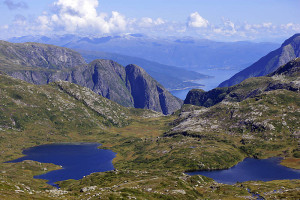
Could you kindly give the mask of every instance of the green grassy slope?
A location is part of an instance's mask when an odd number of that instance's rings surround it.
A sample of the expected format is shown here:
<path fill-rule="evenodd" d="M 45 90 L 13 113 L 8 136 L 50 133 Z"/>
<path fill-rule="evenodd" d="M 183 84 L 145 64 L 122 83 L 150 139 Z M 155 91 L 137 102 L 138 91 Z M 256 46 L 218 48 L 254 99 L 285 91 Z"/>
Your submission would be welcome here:
<path fill-rule="evenodd" d="M 299 93 L 285 89 L 278 89 L 264 92 L 252 98 L 248 98 L 239 102 L 233 102 L 225 101 L 209 108 L 187 105 L 172 116 L 164 116 L 152 111 L 139 109 L 125 108 L 102 97 L 97 95 L 90 90 L 67 82 L 56 82 L 49 85 L 41 86 L 32 85 L 20 80 L 14 79 L 2 73 L 0 77 L 0 147 L 1 151 L 0 160 L 0 199 L 99 199 L 166 199 L 249 199 L 252 195 L 246 189 L 270 199 L 285 197 L 292 200 L 299 196 L 299 180 L 289 180 L 265 182 L 248 182 L 241 184 L 229 185 L 217 183 L 211 179 L 201 176 L 187 176 L 183 172 L 188 170 L 209 169 L 222 169 L 231 167 L 241 161 L 246 157 L 253 157 L 262 158 L 274 156 L 281 156 L 285 158 L 285 165 L 298 168 L 300 164 L 298 143 L 299 129 L 299 104 L 300 100 Z M 113 161 L 116 170 L 102 173 L 94 173 L 79 180 L 69 180 L 60 182 L 61 189 L 57 190 L 46 184 L 45 180 L 34 179 L 32 176 L 60 168 L 54 165 L 29 161 L 18 163 L 2 163 L 21 156 L 22 150 L 33 146 L 57 142 L 97 142 L 103 144 L 100 148 L 109 148 L 118 154 Z M 283 189 L 280 193 L 273 191 Z M 283 77 L 277 75 L 276 79 Z"/>

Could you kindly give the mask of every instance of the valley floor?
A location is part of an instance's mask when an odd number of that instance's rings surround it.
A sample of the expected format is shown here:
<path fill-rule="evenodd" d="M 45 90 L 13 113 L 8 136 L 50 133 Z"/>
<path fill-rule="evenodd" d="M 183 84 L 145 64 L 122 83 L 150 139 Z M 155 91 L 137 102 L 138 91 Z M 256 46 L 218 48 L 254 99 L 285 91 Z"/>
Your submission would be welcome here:
<path fill-rule="evenodd" d="M 231 167 L 249 155 L 241 150 L 240 136 L 217 134 L 211 137 L 191 137 L 183 136 L 167 137 L 163 135 L 170 127 L 176 116 L 154 118 L 136 118 L 127 126 L 120 128 L 112 127 L 105 129 L 91 128 L 84 133 L 73 131 L 67 132 L 63 135 L 43 134 L 43 129 L 38 130 L 42 133 L 39 137 L 35 137 L 36 133 L 28 131 L 21 131 L 5 129 L 1 129 L 0 134 L 1 140 L 0 145 L 1 149 L 0 182 L 0 199 L 124 199 L 256 199 L 255 193 L 266 199 L 297 199 L 300 195 L 300 180 L 287 180 L 266 182 L 254 181 L 229 185 L 217 183 L 211 179 L 201 176 L 190 176 L 183 174 L 185 170 L 208 169 L 221 169 Z M 47 185 L 45 180 L 34 179 L 32 176 L 60 168 L 59 166 L 31 161 L 24 161 L 20 163 L 2 163 L 21 156 L 22 150 L 32 146 L 50 143 L 69 142 L 98 142 L 102 144 L 101 148 L 109 148 L 118 154 L 113 161 L 116 170 L 102 173 L 95 173 L 78 180 L 71 180 L 60 182 L 60 191 Z M 292 150 L 291 145 L 282 145 L 280 149 L 263 152 L 262 157 L 287 155 Z M 289 157 L 283 163 L 299 169 L 299 159 L 294 159 L 292 163 Z"/>

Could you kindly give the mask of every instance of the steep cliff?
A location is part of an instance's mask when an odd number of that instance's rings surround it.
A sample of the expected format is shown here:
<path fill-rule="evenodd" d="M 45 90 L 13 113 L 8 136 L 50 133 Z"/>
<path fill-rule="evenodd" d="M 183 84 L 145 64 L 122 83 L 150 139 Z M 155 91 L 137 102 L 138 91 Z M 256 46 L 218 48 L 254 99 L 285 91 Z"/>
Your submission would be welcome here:
<path fill-rule="evenodd" d="M 125 67 L 126 71 L 126 84 L 134 100 L 134 108 L 145 108 L 150 109 L 161 112 L 165 114 L 170 114 L 182 106 L 182 101 L 172 95 L 161 85 L 149 75 L 145 71 L 145 70 L 140 67 L 136 65 L 129 65 Z"/>

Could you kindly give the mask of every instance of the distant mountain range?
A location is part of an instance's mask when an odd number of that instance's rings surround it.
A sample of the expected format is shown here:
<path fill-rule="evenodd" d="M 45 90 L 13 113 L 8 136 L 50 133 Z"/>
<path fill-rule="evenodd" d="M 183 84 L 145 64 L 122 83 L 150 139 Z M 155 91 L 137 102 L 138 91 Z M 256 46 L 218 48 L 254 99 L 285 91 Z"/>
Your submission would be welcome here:
<path fill-rule="evenodd" d="M 220 84 L 219 87 L 223 87 L 230 86 L 237 84 L 250 77 L 254 77 L 263 76 L 273 72 L 281 66 L 285 64 L 291 60 L 297 58 L 295 57 L 300 57 L 300 34 L 295 34 L 290 38 L 285 41 L 281 46 L 281 47 L 269 53 L 250 66 L 240 72 L 236 74 L 228 80 L 225 81 Z"/>
<path fill-rule="evenodd" d="M 182 101 L 169 93 L 166 89 L 143 70 L 143 69 L 136 65 L 128 65 L 126 68 L 115 62 L 110 60 L 95 60 L 87 64 L 80 54 L 72 50 L 66 48 L 43 44 L 35 43 L 16 44 L 2 41 L 0 43 L 0 69 L 13 77 L 24 80 L 30 83 L 39 84 L 45 84 L 61 80 L 68 81 L 89 88 L 95 92 L 124 106 L 128 107 L 132 107 L 150 109 L 166 114 L 170 114 L 181 107 Z"/>
<path fill-rule="evenodd" d="M 81 37 L 74 35 L 53 36 L 49 37 L 41 36 L 28 36 L 9 39 L 10 42 L 36 42 L 50 44 L 67 47 L 73 49 L 77 49 L 91 51 L 97 51 L 113 53 L 141 58 L 167 65 L 182 67 L 192 70 L 198 70 L 202 68 L 213 67 L 223 68 L 224 67 L 233 67 L 242 69 L 272 50 L 278 47 L 280 45 L 273 43 L 257 43 L 244 41 L 240 42 L 218 42 L 205 39 L 181 38 L 173 38 L 163 39 L 150 37 L 140 34 L 126 34 L 128 35 L 111 36 L 96 38 Z"/>

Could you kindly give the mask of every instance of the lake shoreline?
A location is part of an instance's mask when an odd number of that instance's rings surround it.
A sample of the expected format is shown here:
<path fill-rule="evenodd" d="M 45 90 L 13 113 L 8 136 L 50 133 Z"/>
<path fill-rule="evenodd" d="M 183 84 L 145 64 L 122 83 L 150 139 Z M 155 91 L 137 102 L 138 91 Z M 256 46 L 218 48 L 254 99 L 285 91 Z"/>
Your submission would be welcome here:
<path fill-rule="evenodd" d="M 213 179 L 217 182 L 231 185 L 235 184 L 239 182 L 254 181 L 264 181 L 283 180 L 287 179 L 289 180 L 300 179 L 300 170 L 296 169 L 290 168 L 281 164 L 281 163 L 284 158 L 280 157 L 271 157 L 266 159 L 262 159 L 252 158 L 247 157 L 244 160 L 229 168 L 220 169 L 206 170 L 201 170 L 189 171 L 183 172 L 186 174 L 191 176 L 195 175 L 199 175 L 206 176 Z M 249 174 L 254 174 L 252 179 L 246 178 L 250 180 L 242 179 L 241 180 L 241 176 L 243 176 L 247 175 L 247 171 L 243 171 L 239 166 L 244 165 L 245 161 L 252 165 L 252 167 L 256 167 L 256 169 L 259 164 L 265 164 L 260 166 L 262 170 L 265 166 L 264 165 L 268 166 L 269 171 L 270 170 L 276 170 L 276 172 L 281 169 L 280 174 L 284 172 L 287 178 L 281 177 L 283 176 L 278 176 L 278 179 L 276 178 L 271 177 L 277 174 L 277 173 L 272 173 L 272 176 L 266 178 L 264 173 L 260 178 L 255 177 L 258 175 L 260 171 L 256 171 L 256 173 L 253 171 L 249 171 Z M 231 181 L 229 182 L 227 177 L 229 173 L 232 178 L 235 177 L 237 178 L 236 181 Z M 239 173 L 241 173 L 242 170 L 244 174 L 232 174 L 231 172 L 235 170 Z M 295 176 L 295 179 L 290 177 Z M 255 165 L 252 163 L 257 162 Z M 286 170 L 286 171 L 282 171 L 282 170 Z M 222 179 L 222 175 L 224 176 Z M 247 167 L 246 165 L 245 168 Z"/>

